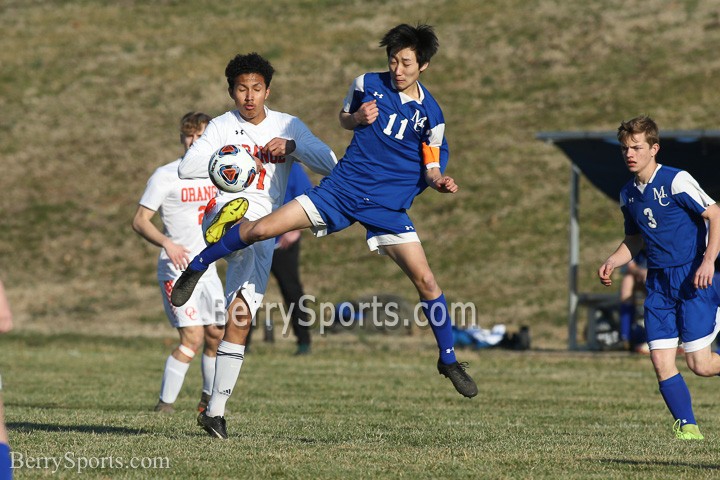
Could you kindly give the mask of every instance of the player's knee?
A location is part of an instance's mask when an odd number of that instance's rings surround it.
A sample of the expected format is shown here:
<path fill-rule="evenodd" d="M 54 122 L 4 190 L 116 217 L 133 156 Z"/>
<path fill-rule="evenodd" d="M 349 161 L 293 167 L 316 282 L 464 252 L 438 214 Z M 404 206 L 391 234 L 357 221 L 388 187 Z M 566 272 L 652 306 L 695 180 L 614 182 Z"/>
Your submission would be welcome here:
<path fill-rule="evenodd" d="M 439 291 L 438 285 L 432 272 L 429 271 L 419 277 L 416 281 L 416 285 L 418 290 L 423 298 L 435 298 L 435 294 Z"/>
<path fill-rule="evenodd" d="M 187 358 L 189 362 L 194 358 L 197 351 L 199 347 L 191 346 L 185 340 L 184 343 L 180 343 L 176 348 L 176 352 L 172 355 L 176 358 L 182 360 L 183 356 Z"/>
<path fill-rule="evenodd" d="M 714 376 L 718 374 L 717 368 L 714 368 L 711 362 L 702 361 L 689 357 L 687 360 L 687 364 L 690 370 L 696 375 L 704 377 L 709 377 Z"/>
<path fill-rule="evenodd" d="M 267 222 L 261 220 L 252 222 L 249 223 L 245 238 L 246 243 L 253 243 L 267 239 L 273 237 L 268 227 Z"/>
<path fill-rule="evenodd" d="M 224 327 L 216 325 L 207 325 L 204 330 L 204 338 L 206 343 L 210 342 L 214 342 L 218 343 L 221 340 L 224 333 Z"/>
<path fill-rule="evenodd" d="M 193 352 L 197 352 L 201 347 L 203 343 L 204 339 L 204 332 L 202 327 L 187 327 L 182 329 L 180 333 L 181 337 L 181 345 L 187 349 L 191 350 Z"/>

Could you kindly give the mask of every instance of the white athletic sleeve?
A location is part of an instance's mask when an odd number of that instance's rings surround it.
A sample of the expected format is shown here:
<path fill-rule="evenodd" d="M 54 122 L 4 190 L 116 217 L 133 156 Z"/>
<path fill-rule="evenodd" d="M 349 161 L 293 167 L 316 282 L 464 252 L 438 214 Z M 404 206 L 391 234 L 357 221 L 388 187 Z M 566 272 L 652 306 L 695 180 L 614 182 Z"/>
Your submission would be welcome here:
<path fill-rule="evenodd" d="M 684 193 L 691 197 L 696 203 L 702 207 L 701 210 L 703 210 L 715 202 L 710 196 L 706 194 L 695 179 L 686 171 L 680 171 L 675 177 L 672 182 L 671 190 L 673 195 Z"/>
<path fill-rule="evenodd" d="M 168 195 L 173 183 L 167 181 L 167 178 L 164 174 L 161 168 L 155 170 L 155 171 L 148 180 L 145 190 L 138 204 L 155 212 L 157 212 L 162 205 Z"/>
<path fill-rule="evenodd" d="M 296 143 L 296 149 L 291 155 L 316 173 L 323 175 L 328 175 L 337 163 L 337 159 L 333 151 L 323 142 L 312 134 L 305 124 L 297 118 L 293 118 L 290 125 L 292 136 Z"/>

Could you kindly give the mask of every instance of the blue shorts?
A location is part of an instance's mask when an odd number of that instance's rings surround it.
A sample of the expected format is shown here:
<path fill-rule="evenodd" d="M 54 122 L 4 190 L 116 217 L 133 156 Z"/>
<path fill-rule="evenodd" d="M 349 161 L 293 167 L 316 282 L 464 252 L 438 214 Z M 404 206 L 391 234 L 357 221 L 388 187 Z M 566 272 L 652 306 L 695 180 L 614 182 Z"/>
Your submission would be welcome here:
<path fill-rule="evenodd" d="M 366 230 L 366 240 L 371 251 L 377 250 L 380 254 L 384 253 L 384 246 L 412 242 L 420 241 L 413 224 L 405 210 L 392 210 L 375 203 L 368 199 L 351 196 L 331 186 L 328 182 L 324 182 L 296 198 L 305 210 L 313 225 L 312 229 L 315 235 L 319 237 L 343 230 L 356 222 L 360 223 Z"/>
<path fill-rule="evenodd" d="M 716 320 L 720 298 L 715 288 L 697 289 L 693 286 L 693 278 L 701 259 L 692 263 L 676 267 L 649 269 L 646 282 L 647 296 L 644 305 L 646 333 L 650 349 L 676 348 L 680 339 L 686 352 L 693 352 L 712 344 L 720 328 L 720 323 Z"/>

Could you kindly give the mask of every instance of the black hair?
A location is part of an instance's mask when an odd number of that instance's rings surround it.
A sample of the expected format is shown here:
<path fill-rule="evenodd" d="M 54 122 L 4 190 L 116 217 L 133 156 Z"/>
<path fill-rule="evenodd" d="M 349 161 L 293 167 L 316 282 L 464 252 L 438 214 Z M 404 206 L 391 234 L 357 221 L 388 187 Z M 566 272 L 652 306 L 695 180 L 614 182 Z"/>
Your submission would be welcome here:
<path fill-rule="evenodd" d="M 262 76 L 268 89 L 272 79 L 274 69 L 270 62 L 257 53 L 253 52 L 245 55 L 240 54 L 236 55 L 227 65 L 225 71 L 225 75 L 228 83 L 229 89 L 233 90 L 235 80 L 238 75 L 244 74 L 255 73 Z"/>
<path fill-rule="evenodd" d="M 438 50 L 439 46 L 439 42 L 432 26 L 424 24 L 419 24 L 415 27 L 407 24 L 400 24 L 387 32 L 382 39 L 380 43 L 380 47 L 386 47 L 387 56 L 390 57 L 400 50 L 410 48 L 415 51 L 418 62 L 421 65 L 428 63 Z"/>

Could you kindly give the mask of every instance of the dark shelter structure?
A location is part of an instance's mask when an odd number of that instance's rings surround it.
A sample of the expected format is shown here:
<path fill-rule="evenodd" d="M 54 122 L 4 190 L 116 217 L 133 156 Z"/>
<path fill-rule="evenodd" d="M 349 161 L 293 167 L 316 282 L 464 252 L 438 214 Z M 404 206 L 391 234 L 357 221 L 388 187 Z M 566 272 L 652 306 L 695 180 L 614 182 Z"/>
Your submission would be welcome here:
<path fill-rule="evenodd" d="M 584 175 L 591 184 L 615 201 L 619 201 L 619 192 L 623 185 L 632 178 L 625 165 L 615 131 L 603 132 L 539 132 L 536 139 L 553 144 L 565 153 L 571 163 L 570 188 L 569 277 L 568 326 L 568 348 L 572 350 L 578 349 L 577 336 L 578 306 L 586 306 L 588 310 L 587 348 L 598 349 L 594 329 L 595 311 L 619 300 L 616 294 L 594 294 L 578 292 L 577 279 L 579 251 L 579 223 L 578 219 L 579 181 L 580 175 Z M 720 130 L 708 130 L 660 131 L 659 163 L 688 171 L 712 198 L 720 202 Z"/>

